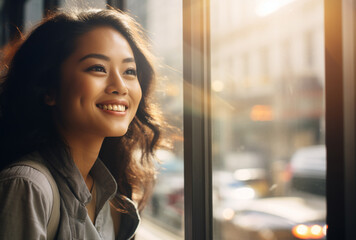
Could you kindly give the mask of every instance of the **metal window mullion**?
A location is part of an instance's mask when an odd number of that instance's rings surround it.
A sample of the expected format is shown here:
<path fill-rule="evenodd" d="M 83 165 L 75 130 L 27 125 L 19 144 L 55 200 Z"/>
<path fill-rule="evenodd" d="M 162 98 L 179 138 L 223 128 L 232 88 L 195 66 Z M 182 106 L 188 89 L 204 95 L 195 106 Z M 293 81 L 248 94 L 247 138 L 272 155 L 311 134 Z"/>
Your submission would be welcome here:
<path fill-rule="evenodd" d="M 326 106 L 326 135 L 327 157 L 327 209 L 328 239 L 337 239 L 337 236 L 344 240 L 344 208 L 342 203 L 344 202 L 344 187 L 343 182 L 344 174 L 343 163 L 344 159 L 343 154 L 343 112 L 341 96 L 343 96 L 342 87 L 342 73 L 341 20 L 341 6 L 339 1 L 329 0 L 324 0 L 325 10 L 325 72 Z"/>
<path fill-rule="evenodd" d="M 212 239 L 212 205 L 211 160 L 211 131 L 210 108 L 210 44 L 209 21 L 209 0 L 183 0 L 183 65 L 184 87 L 184 167 L 185 184 L 184 186 L 185 202 L 185 239 Z"/>
<path fill-rule="evenodd" d="M 126 2 L 125 4 L 126 0 L 107 0 L 108 7 L 112 7 L 117 8 L 123 11 L 125 10 Z"/>
<path fill-rule="evenodd" d="M 25 0 L 14 1 L 8 0 L 3 2 L 3 10 L 4 16 L 2 16 L 3 18 L 3 27 L 5 28 L 4 33 L 5 37 L 4 42 L 5 43 L 12 40 L 21 38 L 21 32 L 23 31 L 24 19 L 24 8 Z"/>
<path fill-rule="evenodd" d="M 356 110 L 356 86 L 355 82 L 356 54 L 355 38 L 356 0 L 350 0 L 335 1 L 331 0 L 325 0 L 325 41 L 326 97 L 326 125 L 327 163 L 327 212 L 328 234 L 328 239 L 339 239 L 352 240 L 356 238 L 354 227 L 356 223 L 356 209 L 355 205 L 356 197 L 356 164 L 355 160 L 356 130 Z"/>
<path fill-rule="evenodd" d="M 56 11 L 59 7 L 59 0 L 44 0 L 43 9 L 43 16 L 46 16 L 52 12 L 52 11 Z"/>
<path fill-rule="evenodd" d="M 356 172 L 355 151 L 356 135 L 355 131 L 356 129 L 355 125 L 356 103 L 355 93 L 356 91 L 355 87 L 356 51 L 355 41 L 356 37 L 355 25 L 356 15 L 356 0 L 342 0 L 342 29 L 343 63 L 343 94 L 344 122 L 344 144 L 345 164 L 344 168 L 345 178 L 344 182 L 345 194 L 345 239 L 356 239 L 356 232 L 353 230 L 356 223 Z"/>

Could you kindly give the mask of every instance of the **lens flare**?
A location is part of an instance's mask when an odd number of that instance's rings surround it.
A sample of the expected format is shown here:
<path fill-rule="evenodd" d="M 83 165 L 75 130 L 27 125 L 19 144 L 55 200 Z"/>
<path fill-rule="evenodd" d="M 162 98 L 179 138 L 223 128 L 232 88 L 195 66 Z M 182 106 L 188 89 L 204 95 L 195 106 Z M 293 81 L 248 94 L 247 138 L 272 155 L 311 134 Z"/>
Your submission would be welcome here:
<path fill-rule="evenodd" d="M 327 226 L 321 226 L 316 224 L 309 226 L 304 224 L 300 224 L 295 226 L 294 226 L 292 230 L 293 235 L 299 239 L 320 239 L 326 236 L 326 232 Z"/>

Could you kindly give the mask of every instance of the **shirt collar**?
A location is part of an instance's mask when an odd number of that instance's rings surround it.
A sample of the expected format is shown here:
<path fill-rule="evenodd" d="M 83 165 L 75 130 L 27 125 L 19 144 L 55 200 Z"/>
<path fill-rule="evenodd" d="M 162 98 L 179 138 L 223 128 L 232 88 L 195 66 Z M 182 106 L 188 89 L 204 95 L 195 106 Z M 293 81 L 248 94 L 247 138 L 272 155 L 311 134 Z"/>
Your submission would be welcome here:
<path fill-rule="evenodd" d="M 81 202 L 86 205 L 91 199 L 91 195 L 81 174 L 70 155 L 63 151 L 60 156 L 52 156 L 53 161 L 48 161 L 58 175 L 68 184 L 69 188 L 75 197 Z M 103 162 L 98 158 L 91 169 L 90 173 L 94 180 L 97 187 L 97 198 L 99 201 L 97 204 L 99 211 L 105 202 L 115 196 L 117 185 L 115 180 Z"/>
<path fill-rule="evenodd" d="M 100 211 L 103 206 L 107 200 L 111 200 L 115 195 L 116 194 L 117 186 L 116 182 L 114 178 L 106 167 L 104 163 L 99 159 L 97 159 L 90 172 L 90 173 L 94 180 L 97 187 L 96 189 L 97 191 L 97 200 L 99 200 L 99 202 L 97 202 L 97 211 Z"/>

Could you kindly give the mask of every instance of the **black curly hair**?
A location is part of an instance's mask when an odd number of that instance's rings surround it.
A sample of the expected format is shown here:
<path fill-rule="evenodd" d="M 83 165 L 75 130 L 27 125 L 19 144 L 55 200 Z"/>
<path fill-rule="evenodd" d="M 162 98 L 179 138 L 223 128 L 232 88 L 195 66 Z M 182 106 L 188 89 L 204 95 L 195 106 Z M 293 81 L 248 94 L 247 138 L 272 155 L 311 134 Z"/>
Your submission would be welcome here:
<path fill-rule="evenodd" d="M 134 194 L 138 198 L 139 206 L 143 206 L 149 196 L 155 172 L 153 162 L 153 152 L 160 142 L 160 131 L 161 118 L 151 101 L 152 86 L 155 79 L 155 73 L 153 61 L 146 39 L 139 25 L 133 18 L 119 10 L 111 9 L 100 10 L 91 9 L 83 11 L 57 12 L 47 17 L 15 47 L 10 48 L 14 54 L 8 58 L 6 53 L 3 57 L 0 91 L 0 168 L 3 168 L 22 156 L 34 151 L 42 153 L 64 149 L 69 152 L 68 147 L 57 131 L 51 113 L 51 109 L 44 101 L 45 96 L 54 91 L 60 91 L 60 68 L 62 64 L 76 48 L 76 39 L 92 29 L 102 26 L 109 26 L 115 29 L 124 36 L 131 46 L 136 61 L 138 78 L 142 91 L 142 98 L 135 116 L 129 127 L 128 131 L 124 136 L 105 138 L 99 155 L 117 181 L 120 192 L 130 197 Z M 139 158 L 132 157 L 135 151 L 141 153 Z"/>

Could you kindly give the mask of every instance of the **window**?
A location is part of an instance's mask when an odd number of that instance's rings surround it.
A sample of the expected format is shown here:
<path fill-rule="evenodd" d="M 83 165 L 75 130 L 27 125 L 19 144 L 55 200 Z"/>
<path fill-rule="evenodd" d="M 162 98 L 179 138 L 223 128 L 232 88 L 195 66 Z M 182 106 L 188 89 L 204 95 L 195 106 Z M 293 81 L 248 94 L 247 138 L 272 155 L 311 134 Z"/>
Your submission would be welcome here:
<path fill-rule="evenodd" d="M 238 24 L 231 24 L 236 28 L 234 34 L 228 35 L 230 25 L 213 28 L 215 24 L 223 23 L 228 17 L 218 17 L 223 11 L 225 2 L 185 0 L 183 4 L 184 99 L 185 207 L 185 239 L 219 239 L 222 232 L 230 237 L 238 236 L 242 239 L 250 239 L 247 232 L 227 233 L 233 226 L 226 224 L 227 230 L 216 222 L 218 197 L 215 185 L 226 184 L 228 191 L 234 188 L 251 203 L 256 202 L 256 206 L 250 209 L 235 211 L 227 210 L 222 216 L 233 218 L 239 214 L 241 218 L 237 222 L 243 226 L 245 220 L 258 219 L 263 223 L 279 221 L 280 225 L 290 225 L 290 222 L 277 213 L 282 211 L 282 205 L 274 209 L 274 214 L 266 213 L 260 205 L 281 198 L 282 202 L 288 198 L 319 202 L 318 218 L 311 223 L 325 235 L 326 215 L 325 195 L 326 163 L 326 150 L 329 155 L 343 155 L 343 146 L 340 142 L 344 130 L 337 127 L 341 120 L 325 113 L 325 108 L 342 114 L 339 109 L 344 103 L 337 101 L 336 108 L 324 102 L 325 96 L 329 103 L 335 101 L 336 93 L 325 93 L 325 84 L 334 85 L 339 95 L 341 86 L 334 82 L 340 71 L 339 67 L 331 67 L 325 70 L 324 61 L 328 62 L 328 57 L 323 54 L 324 25 L 331 29 L 334 24 L 324 22 L 324 11 L 330 14 L 334 11 L 339 11 L 342 5 L 325 1 L 248 1 L 234 1 L 233 5 L 244 9 Z M 329 239 L 336 229 L 342 230 L 342 224 L 330 220 L 331 216 L 345 216 L 343 210 L 337 213 L 328 206 Z M 336 193 L 343 194 L 344 184 L 335 180 L 336 175 L 342 179 L 346 175 L 337 175 L 336 171 L 327 170 L 335 175 L 330 181 L 339 187 L 329 187 L 328 199 L 334 199 L 335 203 L 341 202 L 331 197 L 330 188 Z M 251 33 L 252 28 L 242 28 L 254 24 L 256 20 L 256 5 L 262 5 L 257 12 L 265 21 L 261 24 L 268 27 Z M 277 33 L 266 36 L 268 44 L 258 45 L 259 37 L 247 38 L 259 31 L 266 33 L 273 30 Z M 219 172 L 225 163 L 228 167 L 243 167 L 230 176 L 221 177 L 222 183 L 218 179 L 226 173 Z M 272 237 L 274 233 L 267 229 L 256 234 L 264 238 Z M 337 29 L 340 29 L 341 16 L 331 16 Z M 342 171 L 343 165 L 332 160 L 328 165 Z M 263 177 L 266 179 L 248 182 L 248 176 Z M 325 45 L 340 54 L 339 41 L 335 46 Z M 237 37 L 242 39 L 244 46 L 233 46 Z M 277 24 L 277 20 L 270 26 L 270 18 L 286 19 Z M 288 226 L 287 239 L 293 234 L 293 226 Z M 311 166 L 304 167 L 306 158 L 312 162 Z M 239 153 L 225 156 L 233 148 Z M 326 138 L 328 130 L 336 139 Z M 244 164 L 252 165 L 254 169 L 244 169 Z M 263 74 L 268 74 L 268 81 L 263 81 Z M 354 171 L 350 170 L 348 177 L 352 179 Z M 341 36 L 339 31 L 335 36 L 338 40 Z M 241 160 L 236 163 L 233 159 L 237 157 Z M 228 75 L 233 71 L 237 76 Z M 242 80 L 231 83 L 232 79 Z M 210 4 L 213 11 L 210 16 Z M 229 179 L 235 182 L 225 183 Z M 250 197 L 259 199 L 250 201 Z M 331 142 L 336 144 L 330 147 Z"/>
<path fill-rule="evenodd" d="M 239 66 L 230 64 L 240 58 L 244 59 L 245 76 L 247 84 L 239 84 L 232 91 L 229 87 L 219 92 L 212 91 L 212 128 L 213 200 L 214 239 L 234 239 L 238 235 L 242 240 L 312 238 L 325 239 L 326 229 L 326 200 L 325 196 L 326 170 L 324 88 L 325 84 L 324 73 L 324 65 L 308 69 L 302 67 L 310 64 L 310 54 L 315 58 L 323 59 L 324 42 L 320 41 L 314 45 L 310 36 L 305 37 L 306 31 L 323 35 L 323 1 L 293 0 L 295 1 L 255 1 L 249 3 L 249 20 L 233 28 L 228 22 L 217 21 L 219 14 L 211 14 L 212 63 L 211 68 L 212 75 L 224 79 L 224 85 L 229 86 L 235 80 L 227 75 Z M 230 5 L 219 2 L 225 9 L 222 14 L 229 11 Z M 242 1 L 235 2 L 235 9 L 243 7 Z M 308 39 L 308 56 L 303 48 L 306 43 Z M 229 68 L 217 68 L 215 63 L 221 64 Z M 303 226 L 308 230 L 303 234 L 300 230 Z M 314 228 L 315 233 L 310 233 L 309 228 Z M 226 58 L 233 52 L 233 59 Z M 213 5 L 219 1 L 211 0 Z"/>
<path fill-rule="evenodd" d="M 172 128 L 173 131 L 168 131 L 166 137 L 172 144 L 172 149 L 161 149 L 157 151 L 157 156 L 161 162 L 157 167 L 159 171 L 154 192 L 151 201 L 143 212 L 141 228 L 137 232 L 136 240 L 161 239 L 172 240 L 184 238 L 184 187 L 183 164 L 183 110 L 182 49 L 182 4 L 181 0 L 174 0 L 170 1 L 160 0 L 152 0 L 146 1 L 134 0 L 126 1 L 125 10 L 133 16 L 145 29 L 152 44 L 152 49 L 154 54 L 157 58 L 158 76 L 157 82 L 156 97 L 165 119 Z"/>
<path fill-rule="evenodd" d="M 71 8 L 75 7 L 80 8 L 92 7 L 97 8 L 106 8 L 107 1 L 105 0 L 94 0 L 78 1 L 74 1 L 58 0 L 59 2 L 59 7 L 64 8 Z"/>
<path fill-rule="evenodd" d="M 25 31 L 26 31 L 33 27 L 33 25 L 40 21 L 42 19 L 43 15 L 43 11 L 44 7 L 43 4 L 43 0 L 30 0 L 32 1 L 27 1 L 25 2 L 24 11 L 24 27 Z"/>

